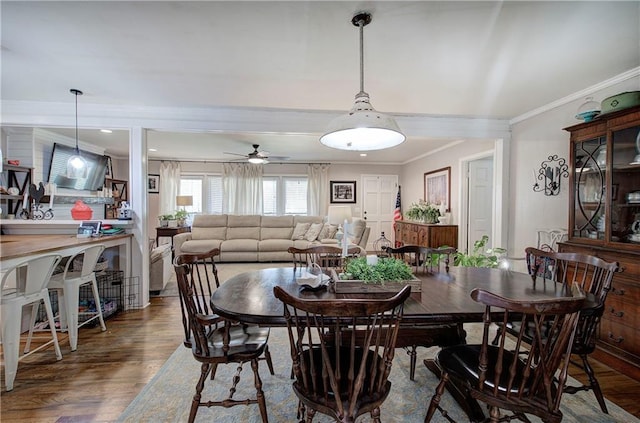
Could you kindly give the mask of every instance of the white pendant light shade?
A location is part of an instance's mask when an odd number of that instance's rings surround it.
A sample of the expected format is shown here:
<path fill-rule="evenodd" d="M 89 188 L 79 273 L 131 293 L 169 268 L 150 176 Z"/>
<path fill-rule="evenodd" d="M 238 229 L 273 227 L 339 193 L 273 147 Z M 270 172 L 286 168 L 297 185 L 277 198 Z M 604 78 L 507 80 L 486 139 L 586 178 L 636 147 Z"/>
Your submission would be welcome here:
<path fill-rule="evenodd" d="M 349 113 L 340 116 L 331 121 L 326 132 L 320 139 L 321 143 L 329 147 L 338 149 L 360 151 L 377 150 L 390 148 L 400 144 L 406 139 L 393 118 L 389 116 L 374 110 L 370 103 L 368 93 L 360 92 L 356 97 L 355 104 Z"/>
<path fill-rule="evenodd" d="M 360 29 L 360 90 L 355 99 L 355 104 L 349 113 L 340 116 L 331 121 L 325 134 L 320 138 L 320 142 L 328 147 L 345 150 L 364 151 L 385 149 L 396 146 L 404 142 L 406 138 L 402 133 L 394 119 L 373 109 L 368 95 L 364 90 L 363 27 L 371 22 L 371 15 L 367 13 L 360 13 L 353 17 L 352 24 Z"/>
<path fill-rule="evenodd" d="M 75 89 L 71 89 L 70 92 L 75 95 L 75 154 L 70 157 L 67 162 L 67 168 L 66 177 L 72 179 L 83 179 L 87 177 L 88 171 L 88 165 L 85 159 L 80 154 L 78 139 L 78 123 L 77 100 L 78 95 L 83 95 L 82 91 Z"/>

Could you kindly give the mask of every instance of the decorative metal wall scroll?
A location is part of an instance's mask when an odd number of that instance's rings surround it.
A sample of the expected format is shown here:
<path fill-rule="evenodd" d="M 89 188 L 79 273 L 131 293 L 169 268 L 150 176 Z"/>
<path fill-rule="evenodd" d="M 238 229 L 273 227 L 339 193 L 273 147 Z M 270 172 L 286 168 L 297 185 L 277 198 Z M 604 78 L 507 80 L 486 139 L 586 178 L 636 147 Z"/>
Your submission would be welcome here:
<path fill-rule="evenodd" d="M 50 193 L 50 200 L 49 207 L 46 211 L 40 203 L 45 194 L 45 188 L 43 182 L 40 182 L 38 187 L 34 184 L 30 185 L 28 192 L 25 192 L 22 210 L 19 216 L 23 219 L 42 220 L 51 220 L 54 216 L 52 207 L 53 201 L 53 193 Z M 31 198 L 30 213 L 29 210 L 29 196 Z"/>
<path fill-rule="evenodd" d="M 534 179 L 535 183 L 533 186 L 533 192 L 539 192 L 543 191 L 546 196 L 555 196 L 560 193 L 561 179 L 563 177 L 567 178 L 569 176 L 568 167 L 564 158 L 559 158 L 558 155 L 550 155 L 547 160 L 542 162 L 540 168 L 536 173 L 534 169 Z"/>

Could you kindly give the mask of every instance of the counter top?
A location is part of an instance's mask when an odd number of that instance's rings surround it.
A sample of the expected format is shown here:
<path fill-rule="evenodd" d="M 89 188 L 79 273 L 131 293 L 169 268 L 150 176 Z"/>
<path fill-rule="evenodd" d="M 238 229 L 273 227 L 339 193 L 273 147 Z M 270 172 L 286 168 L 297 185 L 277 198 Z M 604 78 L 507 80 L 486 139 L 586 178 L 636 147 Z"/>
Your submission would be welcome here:
<path fill-rule="evenodd" d="M 132 237 L 132 234 L 121 234 L 117 235 L 85 238 L 79 238 L 75 235 L 4 235 L 0 236 L 0 260 L 9 260 L 18 258 L 31 256 L 35 254 L 54 253 L 59 250 L 71 247 L 76 247 L 94 243 L 110 242 L 116 241 Z"/>

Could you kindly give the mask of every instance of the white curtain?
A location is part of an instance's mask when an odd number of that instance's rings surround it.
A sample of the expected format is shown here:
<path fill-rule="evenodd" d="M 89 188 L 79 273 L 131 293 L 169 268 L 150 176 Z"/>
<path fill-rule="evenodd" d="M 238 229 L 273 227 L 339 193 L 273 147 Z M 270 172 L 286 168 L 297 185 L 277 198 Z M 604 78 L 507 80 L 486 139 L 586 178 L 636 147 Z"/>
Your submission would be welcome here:
<path fill-rule="evenodd" d="M 165 162 L 163 161 L 160 166 L 160 183 L 159 190 L 160 214 L 174 214 L 177 208 L 176 200 L 179 190 L 181 171 L 179 162 Z"/>
<path fill-rule="evenodd" d="M 247 163 L 223 163 L 223 213 L 243 215 L 262 214 L 263 204 L 263 189 L 262 184 L 263 166 Z"/>
<path fill-rule="evenodd" d="M 307 169 L 308 181 L 307 208 L 308 214 L 314 216 L 326 216 L 327 214 L 329 201 L 329 178 L 328 173 L 330 165 L 328 164 L 309 164 Z"/>

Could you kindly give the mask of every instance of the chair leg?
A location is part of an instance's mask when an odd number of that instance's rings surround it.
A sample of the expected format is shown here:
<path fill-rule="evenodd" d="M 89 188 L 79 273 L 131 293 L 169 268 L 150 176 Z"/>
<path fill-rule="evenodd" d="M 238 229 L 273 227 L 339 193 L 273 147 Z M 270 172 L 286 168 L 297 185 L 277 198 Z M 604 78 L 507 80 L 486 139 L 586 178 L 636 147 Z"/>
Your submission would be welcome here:
<path fill-rule="evenodd" d="M 271 355 L 269 351 L 268 345 L 266 345 L 265 348 L 264 353 L 265 359 L 266 361 L 271 375 L 275 375 L 274 370 L 272 362 Z"/>
<path fill-rule="evenodd" d="M 1 309 L 2 320 L 1 324 L 3 349 L 4 356 L 5 374 L 5 383 L 7 392 L 12 390 L 17 371 L 19 355 L 20 333 L 20 319 L 14 318 L 20 315 L 22 307 L 17 307 L 10 304 L 4 304 Z"/>
<path fill-rule="evenodd" d="M 99 319 L 102 331 L 106 331 L 106 326 L 104 321 L 101 303 L 97 283 L 95 276 L 95 272 L 93 275 L 91 284 L 95 303 L 96 305 L 96 309 Z"/>
<path fill-rule="evenodd" d="M 580 356 L 583 362 L 583 367 L 589 379 L 591 389 L 592 389 L 597 400 L 603 413 L 608 414 L 608 410 L 598 381 L 592 368 L 588 362 L 588 358 L 586 354 Z"/>
<path fill-rule="evenodd" d="M 428 410 L 424 422 L 429 423 L 433 417 L 435 410 L 439 408 L 439 404 L 445 389 L 445 387 L 449 379 L 449 373 L 443 372 L 439 383 L 436 388 L 435 394 L 432 396 Z"/>
<path fill-rule="evenodd" d="M 408 352 L 410 356 L 410 380 L 413 381 L 415 380 L 415 374 L 416 366 L 417 354 L 416 349 L 417 351 L 417 346 L 415 345 L 414 344 Z"/>
<path fill-rule="evenodd" d="M 258 359 L 251 360 L 251 365 L 254 375 L 254 383 L 256 388 L 257 396 L 257 401 L 259 406 L 260 414 L 262 418 L 262 423 L 268 423 L 267 411 L 265 398 L 264 393 L 262 389 L 262 383 L 261 379 L 259 375 L 258 366 Z"/>
<path fill-rule="evenodd" d="M 78 317 L 79 295 L 79 288 L 76 284 L 65 281 L 64 284 L 62 299 L 63 297 L 65 308 L 69 340 L 71 351 L 75 351 L 77 349 L 78 335 Z"/>
<path fill-rule="evenodd" d="M 40 302 L 36 302 L 31 305 L 32 306 L 29 328 L 29 332 L 27 338 L 25 347 L 22 353 L 26 354 L 29 352 L 36 320 L 38 309 L 39 311 Z"/>
<path fill-rule="evenodd" d="M 195 419 L 198 409 L 201 403 L 201 394 L 204 387 L 205 380 L 206 380 L 208 375 L 211 370 L 211 364 L 203 363 L 201 366 L 201 374 L 196 386 L 196 391 L 192 400 L 190 412 L 188 420 L 189 423 L 194 423 Z"/>
<path fill-rule="evenodd" d="M 58 341 L 57 334 L 55 326 L 55 321 L 53 313 L 52 307 L 49 296 L 47 294 L 43 301 L 51 333 L 57 360 L 61 360 L 62 356 Z"/>

